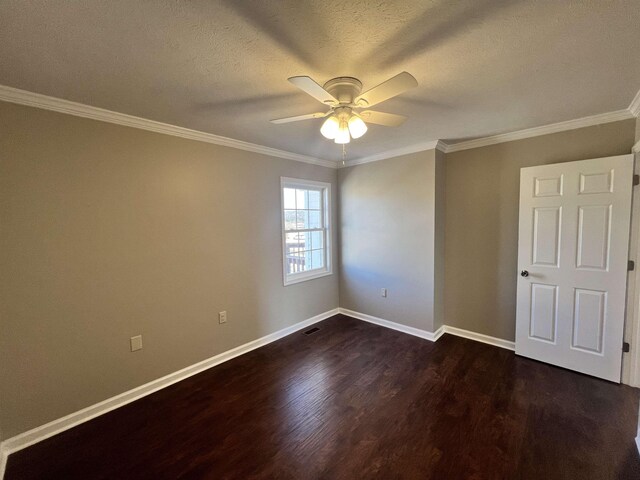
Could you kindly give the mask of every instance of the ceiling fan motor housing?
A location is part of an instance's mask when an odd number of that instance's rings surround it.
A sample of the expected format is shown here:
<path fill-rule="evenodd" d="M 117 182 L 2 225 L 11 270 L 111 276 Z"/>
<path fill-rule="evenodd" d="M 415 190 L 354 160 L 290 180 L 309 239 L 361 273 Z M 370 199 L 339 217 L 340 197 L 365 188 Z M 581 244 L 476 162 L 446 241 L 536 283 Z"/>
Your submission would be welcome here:
<path fill-rule="evenodd" d="M 340 106 L 332 108 L 335 115 L 340 120 L 348 121 L 351 116 L 352 116 L 353 112 L 351 107 L 345 106 Z"/>
<path fill-rule="evenodd" d="M 326 82 L 323 87 L 329 93 L 338 100 L 341 105 L 352 105 L 362 90 L 362 84 L 358 79 L 351 77 L 337 77 Z"/>

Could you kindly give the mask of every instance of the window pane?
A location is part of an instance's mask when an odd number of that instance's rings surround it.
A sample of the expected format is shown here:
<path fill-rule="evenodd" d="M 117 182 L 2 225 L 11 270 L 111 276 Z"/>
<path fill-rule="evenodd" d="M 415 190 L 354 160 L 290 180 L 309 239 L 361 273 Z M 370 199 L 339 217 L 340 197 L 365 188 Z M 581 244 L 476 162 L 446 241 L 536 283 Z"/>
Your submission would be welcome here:
<path fill-rule="evenodd" d="M 310 270 L 313 268 L 312 265 L 312 251 L 306 251 L 304 252 L 305 264 L 305 272 L 306 270 Z"/>
<path fill-rule="evenodd" d="M 296 208 L 295 201 L 295 189 L 289 188 L 284 188 L 283 194 L 284 204 L 284 208 L 287 209 L 294 209 Z"/>
<path fill-rule="evenodd" d="M 312 268 L 314 269 L 323 268 L 324 266 L 324 251 L 322 250 L 314 250 L 310 253 L 312 253 Z"/>
<path fill-rule="evenodd" d="M 300 232 L 298 235 L 298 239 L 301 251 L 302 250 L 310 250 L 312 249 L 311 242 L 311 232 Z"/>
<path fill-rule="evenodd" d="M 310 210 L 308 213 L 308 221 L 309 227 L 307 228 L 321 228 L 322 226 L 321 219 L 321 215 L 319 210 Z"/>
<path fill-rule="evenodd" d="M 296 212 L 297 227 L 295 228 L 301 229 L 305 229 L 309 228 L 308 226 L 309 222 L 308 211 L 306 210 L 297 210 Z"/>
<path fill-rule="evenodd" d="M 318 211 L 321 207 L 321 192 L 318 190 L 309 190 L 308 194 L 309 204 L 309 209 L 318 209 Z"/>
<path fill-rule="evenodd" d="M 304 257 L 303 253 L 294 253 L 296 254 L 287 255 L 286 260 L 287 258 L 287 273 L 291 274 L 304 271 Z"/>
<path fill-rule="evenodd" d="M 322 249 L 324 246 L 324 232 L 320 231 L 316 231 L 318 232 L 311 232 L 311 249 Z"/>
<path fill-rule="evenodd" d="M 301 251 L 310 250 L 317 247 L 311 247 L 311 236 L 312 232 L 291 232 L 286 234 L 285 243 L 287 247 L 288 251 L 294 252 Z"/>
<path fill-rule="evenodd" d="M 285 210 L 284 216 L 285 220 L 285 230 L 292 230 L 296 229 L 297 221 L 296 211 L 294 210 Z"/>
<path fill-rule="evenodd" d="M 304 248 L 301 248 L 300 243 L 298 237 L 299 233 L 287 233 L 285 236 L 285 254 L 287 255 L 295 253 L 300 250 L 304 250 Z"/>
<path fill-rule="evenodd" d="M 297 189 L 296 192 L 296 208 L 299 209 L 308 209 L 308 191 L 306 190 Z"/>

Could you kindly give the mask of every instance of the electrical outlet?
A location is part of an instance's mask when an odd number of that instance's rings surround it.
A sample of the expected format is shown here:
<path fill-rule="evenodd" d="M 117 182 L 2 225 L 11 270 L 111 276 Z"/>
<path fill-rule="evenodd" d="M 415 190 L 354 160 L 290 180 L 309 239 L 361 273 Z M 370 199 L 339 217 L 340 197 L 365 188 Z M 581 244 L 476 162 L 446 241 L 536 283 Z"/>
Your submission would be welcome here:
<path fill-rule="evenodd" d="M 227 313 L 226 311 L 222 311 L 220 312 L 219 313 L 219 324 L 222 324 L 227 322 Z"/>
<path fill-rule="evenodd" d="M 381 296 L 381 297 L 385 297 L 386 299 L 387 295 L 387 290 L 386 288 L 382 288 L 380 292 Z"/>
<path fill-rule="evenodd" d="M 137 351 L 142 349 L 142 335 L 137 335 L 139 336 L 134 336 L 130 338 L 130 342 L 131 352 Z"/>

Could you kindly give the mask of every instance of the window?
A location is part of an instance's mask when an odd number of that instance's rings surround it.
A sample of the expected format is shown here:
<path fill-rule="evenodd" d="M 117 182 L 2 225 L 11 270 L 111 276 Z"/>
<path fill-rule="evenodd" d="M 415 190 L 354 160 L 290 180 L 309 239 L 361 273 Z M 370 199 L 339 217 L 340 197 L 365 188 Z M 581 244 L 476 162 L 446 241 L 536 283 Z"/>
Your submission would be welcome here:
<path fill-rule="evenodd" d="M 330 184 L 326 183 L 288 178 L 283 177 L 281 181 L 283 246 L 283 266 L 284 286 L 331 274 L 330 193 Z"/>

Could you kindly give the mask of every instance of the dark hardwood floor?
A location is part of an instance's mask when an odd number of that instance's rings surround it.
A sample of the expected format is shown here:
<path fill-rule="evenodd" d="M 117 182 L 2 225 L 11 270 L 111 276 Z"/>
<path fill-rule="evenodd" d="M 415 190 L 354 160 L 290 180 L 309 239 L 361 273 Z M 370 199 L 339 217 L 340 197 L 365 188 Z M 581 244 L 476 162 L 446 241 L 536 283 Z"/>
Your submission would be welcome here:
<path fill-rule="evenodd" d="M 317 325 L 321 329 L 310 336 L 299 332 L 174 385 L 10 456 L 6 479 L 33 479 L 358 479 L 640 479 L 640 463 L 634 442 L 639 398 L 635 390 L 515 356 L 512 352 L 447 335 L 435 343 L 338 315 Z"/>

